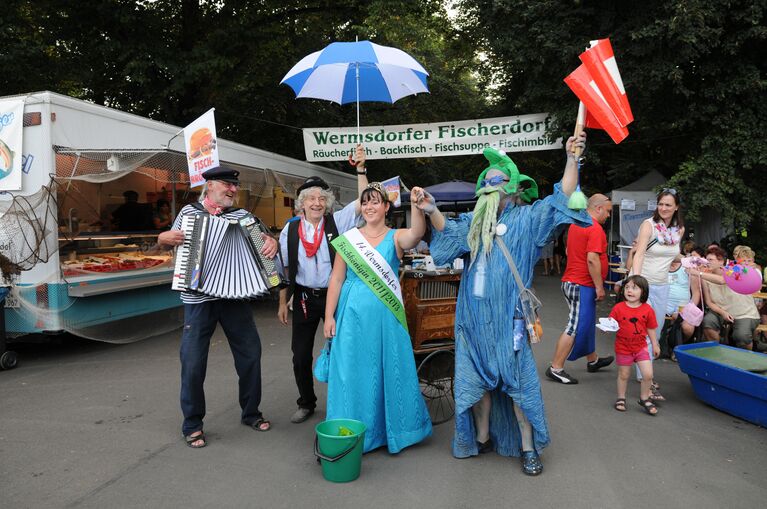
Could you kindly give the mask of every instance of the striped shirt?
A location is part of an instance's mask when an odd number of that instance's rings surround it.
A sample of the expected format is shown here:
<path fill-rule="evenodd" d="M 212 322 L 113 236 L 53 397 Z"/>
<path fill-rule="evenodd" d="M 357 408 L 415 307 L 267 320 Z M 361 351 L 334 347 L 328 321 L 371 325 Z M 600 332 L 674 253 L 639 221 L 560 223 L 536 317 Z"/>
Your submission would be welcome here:
<path fill-rule="evenodd" d="M 181 299 L 184 304 L 196 304 L 210 301 L 219 300 L 219 298 L 199 293 L 186 291 L 181 293 Z M 203 213 L 192 205 L 186 205 L 181 210 L 175 220 L 172 227 L 173 230 L 180 230 L 183 216 L 193 215 Z M 246 209 L 237 209 L 232 211 L 221 214 L 218 217 L 226 219 L 240 219 L 251 214 Z"/>

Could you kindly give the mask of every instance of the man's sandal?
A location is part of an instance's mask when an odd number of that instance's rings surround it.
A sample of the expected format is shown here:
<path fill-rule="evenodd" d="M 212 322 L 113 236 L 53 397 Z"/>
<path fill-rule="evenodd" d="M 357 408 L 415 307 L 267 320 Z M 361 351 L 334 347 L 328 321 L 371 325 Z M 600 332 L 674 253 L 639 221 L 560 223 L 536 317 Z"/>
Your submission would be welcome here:
<path fill-rule="evenodd" d="M 191 448 L 196 449 L 202 448 L 206 446 L 207 442 L 205 436 L 203 432 L 196 434 L 194 434 L 198 432 L 194 432 L 184 437 L 186 445 Z M 203 443 L 195 445 L 195 443 L 200 441 Z"/>
<path fill-rule="evenodd" d="M 658 412 L 657 406 L 649 398 L 645 400 L 639 398 L 638 403 L 648 415 L 656 416 Z"/>
<path fill-rule="evenodd" d="M 270 431 L 271 427 L 271 422 L 263 418 L 259 418 L 251 423 L 243 423 L 255 430 L 261 432 L 266 432 Z"/>
<path fill-rule="evenodd" d="M 614 409 L 620 412 L 625 412 L 626 410 L 626 398 L 617 398 L 614 404 Z"/>

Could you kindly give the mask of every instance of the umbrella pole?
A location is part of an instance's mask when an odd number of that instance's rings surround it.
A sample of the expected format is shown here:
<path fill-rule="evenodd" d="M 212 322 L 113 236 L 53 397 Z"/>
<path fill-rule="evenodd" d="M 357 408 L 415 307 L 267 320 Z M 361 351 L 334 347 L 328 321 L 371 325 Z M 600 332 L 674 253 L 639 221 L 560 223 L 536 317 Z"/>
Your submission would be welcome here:
<path fill-rule="evenodd" d="M 360 136 L 360 109 L 359 102 L 360 104 L 359 95 L 359 64 L 357 61 L 356 66 L 356 96 L 357 102 L 356 100 L 357 126 L 357 140 L 358 144 L 361 143 Z"/>

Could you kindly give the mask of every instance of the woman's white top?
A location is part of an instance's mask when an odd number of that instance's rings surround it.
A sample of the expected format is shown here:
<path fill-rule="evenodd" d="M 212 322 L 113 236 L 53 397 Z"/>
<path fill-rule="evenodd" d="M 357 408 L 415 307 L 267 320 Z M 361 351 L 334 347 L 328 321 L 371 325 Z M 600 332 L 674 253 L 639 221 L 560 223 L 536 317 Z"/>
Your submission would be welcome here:
<path fill-rule="evenodd" d="M 655 285 L 667 285 L 669 269 L 672 262 L 680 253 L 680 244 L 665 245 L 658 241 L 653 244 L 649 249 L 646 249 L 641 270 L 641 275 L 647 279 L 650 284 Z M 649 223 L 651 230 L 651 235 L 648 242 L 658 239 L 658 233 L 652 218 L 648 218 L 643 223 Z"/>

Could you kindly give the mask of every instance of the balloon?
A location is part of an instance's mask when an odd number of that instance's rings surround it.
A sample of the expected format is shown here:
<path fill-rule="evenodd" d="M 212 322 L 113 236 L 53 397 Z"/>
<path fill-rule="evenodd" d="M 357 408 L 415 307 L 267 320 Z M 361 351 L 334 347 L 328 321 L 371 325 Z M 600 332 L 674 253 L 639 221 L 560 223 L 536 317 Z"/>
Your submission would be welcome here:
<path fill-rule="evenodd" d="M 759 291 L 762 284 L 762 275 L 755 267 L 743 266 L 738 264 L 725 267 L 723 273 L 725 282 L 730 289 L 737 293 L 749 295 Z"/>

